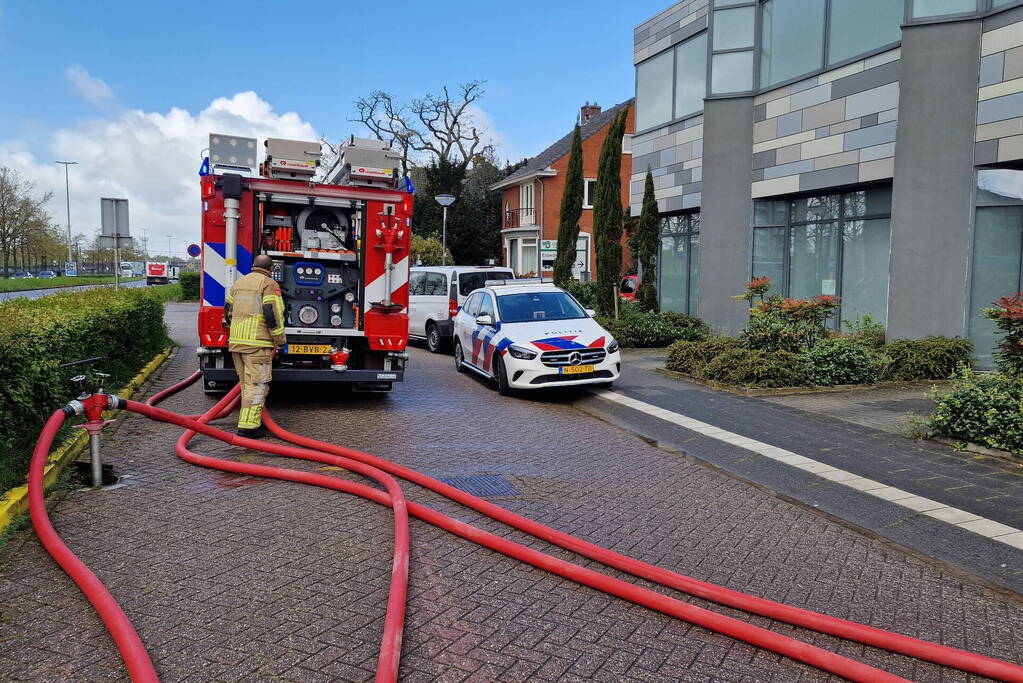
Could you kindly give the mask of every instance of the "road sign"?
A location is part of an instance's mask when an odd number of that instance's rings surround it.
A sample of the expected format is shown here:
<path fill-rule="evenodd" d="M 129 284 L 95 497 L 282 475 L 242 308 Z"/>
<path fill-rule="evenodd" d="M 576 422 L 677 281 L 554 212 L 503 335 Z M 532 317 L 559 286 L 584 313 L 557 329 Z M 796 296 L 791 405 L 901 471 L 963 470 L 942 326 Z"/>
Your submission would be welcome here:
<path fill-rule="evenodd" d="M 196 244 L 190 244 L 187 248 L 187 253 L 189 257 L 193 258 L 197 258 L 201 253 L 201 248 Z"/>
<path fill-rule="evenodd" d="M 129 236 L 128 199 L 101 198 L 101 235 L 112 237 L 116 236 L 124 238 Z"/>
<path fill-rule="evenodd" d="M 124 249 L 131 248 L 134 239 L 130 237 L 120 236 L 115 237 L 112 235 L 99 235 L 99 241 L 100 247 L 108 249 L 113 248 Z"/>
<path fill-rule="evenodd" d="M 65 275 L 70 276 L 77 276 L 77 264 L 74 262 L 65 262 L 64 267 Z"/>

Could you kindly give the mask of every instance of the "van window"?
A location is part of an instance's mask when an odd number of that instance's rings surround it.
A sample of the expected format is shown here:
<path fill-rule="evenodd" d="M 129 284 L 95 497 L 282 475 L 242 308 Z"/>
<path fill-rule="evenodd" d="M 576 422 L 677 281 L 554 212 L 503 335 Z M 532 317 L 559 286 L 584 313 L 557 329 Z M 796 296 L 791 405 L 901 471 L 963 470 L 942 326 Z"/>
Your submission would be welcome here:
<path fill-rule="evenodd" d="M 415 272 L 411 274 L 409 286 L 409 291 L 410 295 L 421 295 L 424 293 L 425 279 L 426 273 L 422 272 Z"/>
<path fill-rule="evenodd" d="M 493 271 L 480 271 L 460 273 L 458 277 L 458 284 L 460 293 L 464 296 L 476 289 L 484 287 L 487 280 L 500 280 L 513 279 L 513 275 L 510 271 L 495 270 Z"/>
<path fill-rule="evenodd" d="M 432 272 L 425 273 L 423 294 L 429 296 L 447 296 L 447 280 L 444 273 Z"/>

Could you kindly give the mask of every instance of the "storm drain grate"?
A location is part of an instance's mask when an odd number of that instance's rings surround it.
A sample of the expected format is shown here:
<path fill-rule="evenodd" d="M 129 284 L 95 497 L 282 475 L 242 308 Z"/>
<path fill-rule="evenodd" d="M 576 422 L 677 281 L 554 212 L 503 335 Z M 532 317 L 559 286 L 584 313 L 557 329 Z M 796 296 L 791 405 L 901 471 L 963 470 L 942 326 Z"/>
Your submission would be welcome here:
<path fill-rule="evenodd" d="M 483 497 L 488 496 L 522 495 L 520 491 L 504 477 L 493 475 L 475 475 L 473 476 L 455 476 L 438 478 L 442 482 L 470 494 Z"/>

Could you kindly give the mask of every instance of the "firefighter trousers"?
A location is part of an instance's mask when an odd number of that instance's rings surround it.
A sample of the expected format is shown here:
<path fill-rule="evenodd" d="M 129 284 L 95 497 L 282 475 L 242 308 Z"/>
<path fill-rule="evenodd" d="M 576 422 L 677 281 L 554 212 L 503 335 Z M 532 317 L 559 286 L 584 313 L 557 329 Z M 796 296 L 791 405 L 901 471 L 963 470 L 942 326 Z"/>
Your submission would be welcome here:
<path fill-rule="evenodd" d="M 256 429 L 262 425 L 262 411 L 269 389 L 269 384 L 272 378 L 272 349 L 252 347 L 252 351 L 231 352 L 241 386 L 241 399 L 238 429 Z"/>

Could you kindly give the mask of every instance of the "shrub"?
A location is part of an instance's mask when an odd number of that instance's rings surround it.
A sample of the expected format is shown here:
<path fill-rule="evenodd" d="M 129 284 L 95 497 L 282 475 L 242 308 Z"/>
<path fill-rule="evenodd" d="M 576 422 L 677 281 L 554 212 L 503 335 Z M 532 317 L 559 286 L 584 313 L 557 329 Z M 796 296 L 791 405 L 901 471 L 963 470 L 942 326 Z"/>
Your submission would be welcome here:
<path fill-rule="evenodd" d="M 641 311 L 636 303 L 622 302 L 619 319 L 598 317 L 598 322 L 610 332 L 622 347 L 642 348 L 655 347 L 666 347 L 679 340 L 694 341 L 704 339 L 709 333 L 708 327 L 701 319 L 673 312 L 658 313 Z"/>
<path fill-rule="evenodd" d="M 58 294 L 34 300 L 18 299 L 0 304 L 0 375 L 5 379 L 0 395 L 0 420 L 5 426 L 0 432 L 0 492 L 23 483 L 31 446 L 48 415 L 74 397 L 74 389 L 69 383 L 70 377 L 81 372 L 82 367 L 58 368 L 61 363 L 98 356 L 106 357 L 94 368 L 112 374 L 105 386 L 112 390 L 123 385 L 169 343 L 163 321 L 163 307 L 159 297 L 143 288 L 98 289 Z"/>
<path fill-rule="evenodd" d="M 871 348 L 880 349 L 885 343 L 886 327 L 875 319 L 868 313 L 851 321 L 845 320 L 846 327 L 849 330 L 848 337 L 862 344 Z"/>
<path fill-rule="evenodd" d="M 800 355 L 807 368 L 809 381 L 816 385 L 862 384 L 877 381 L 881 364 L 877 354 L 857 340 L 845 337 L 823 338 L 812 347 Z"/>
<path fill-rule="evenodd" d="M 884 346 L 884 354 L 890 358 L 890 362 L 881 374 L 883 379 L 902 381 L 937 379 L 946 379 L 952 377 L 960 366 L 970 366 L 973 347 L 969 340 L 956 337 L 929 336 L 924 338 L 912 340 L 908 339 L 898 340 Z"/>
<path fill-rule="evenodd" d="M 1011 296 L 1002 297 L 993 308 L 984 309 L 984 315 L 994 322 L 1003 335 L 998 344 L 998 350 L 995 354 L 995 361 L 999 369 L 1005 374 L 1017 377 L 1023 376 L 1023 293 L 1018 293 Z"/>
<path fill-rule="evenodd" d="M 768 388 L 803 385 L 807 383 L 807 371 L 799 355 L 785 351 L 766 352 L 737 347 L 722 352 L 705 365 L 702 371 L 702 378 L 739 386 Z"/>
<path fill-rule="evenodd" d="M 198 301 L 200 294 L 200 285 L 201 273 L 193 271 L 181 271 L 179 279 L 182 295 L 182 299 L 186 301 Z"/>
<path fill-rule="evenodd" d="M 410 248 L 412 255 L 411 261 L 414 265 L 433 266 L 441 265 L 442 259 L 442 244 L 441 240 L 412 234 Z M 447 257 L 447 262 L 450 266 L 455 263 L 449 247 L 446 253 Z"/>
<path fill-rule="evenodd" d="M 597 284 L 595 281 L 583 282 L 574 280 L 570 280 L 563 288 L 575 297 L 585 308 L 596 309 L 597 293 Z"/>
<path fill-rule="evenodd" d="M 839 297 L 819 295 L 809 299 L 784 298 L 776 294 L 767 297 L 771 284 L 770 278 L 762 277 L 747 283 L 745 292 L 734 298 L 750 302 L 749 319 L 740 337 L 746 347 L 753 350 L 770 351 L 783 350 L 797 353 L 812 346 L 827 333 L 826 323 L 839 307 Z"/>
<path fill-rule="evenodd" d="M 706 364 L 725 351 L 738 347 L 739 343 L 737 339 L 725 336 L 711 337 L 702 341 L 678 341 L 670 346 L 665 366 L 669 370 L 695 376 L 699 376 Z"/>
<path fill-rule="evenodd" d="M 958 373 L 951 392 L 936 396 L 937 406 L 930 420 L 930 427 L 935 432 L 950 438 L 972 442 L 1017 453 L 1023 453 L 1023 379 L 998 374 L 979 377 L 967 368 Z"/>

